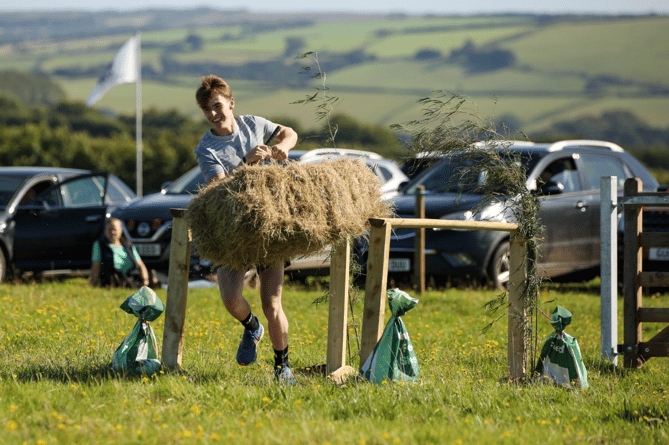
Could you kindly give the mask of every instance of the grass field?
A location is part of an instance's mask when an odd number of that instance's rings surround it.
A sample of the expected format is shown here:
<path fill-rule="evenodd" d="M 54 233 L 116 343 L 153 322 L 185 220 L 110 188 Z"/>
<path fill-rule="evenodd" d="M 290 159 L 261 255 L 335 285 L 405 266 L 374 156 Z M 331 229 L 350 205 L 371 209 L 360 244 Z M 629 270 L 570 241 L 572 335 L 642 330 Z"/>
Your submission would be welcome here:
<path fill-rule="evenodd" d="M 83 278 L 39 284 L 0 284 L 0 443 L 37 445 L 81 443 L 115 444 L 122 443 L 201 444 L 222 443 L 275 444 L 491 444 L 647 444 L 668 442 L 669 394 L 666 383 L 668 359 L 654 358 L 638 370 L 617 369 L 600 360 L 598 286 L 546 286 L 541 293 L 542 308 L 549 313 L 557 303 L 571 310 L 575 317 L 567 332 L 578 338 L 588 373 L 590 389 L 568 390 L 543 384 L 506 384 L 506 319 L 484 334 L 480 331 L 491 319 L 481 307 L 496 295 L 492 291 L 451 289 L 427 292 L 415 308 L 402 317 L 411 338 L 422 371 L 418 383 L 376 385 L 353 380 L 340 387 L 318 374 L 297 373 L 298 385 L 285 389 L 273 382 L 270 341 L 262 340 L 258 364 L 243 369 L 233 362 L 242 329 L 226 313 L 215 289 L 192 289 L 189 294 L 183 362 L 186 373 L 133 378 L 114 375 L 107 369 L 113 352 L 130 331 L 136 319 L 118 308 L 130 292 L 88 288 Z M 296 369 L 325 363 L 328 305 L 313 305 L 321 290 L 290 284 L 284 288 L 284 306 L 291 323 L 291 361 Z M 646 297 L 644 306 L 668 306 L 669 294 Z M 539 322 L 539 348 L 552 328 L 543 318 Z M 160 346 L 162 342 L 163 317 L 152 323 Z M 256 312 L 260 303 L 256 290 L 247 292 Z M 644 324 L 644 339 L 660 329 L 656 325 Z M 355 320 L 361 320 L 361 302 L 354 307 Z M 165 301 L 165 290 L 157 293 Z"/>

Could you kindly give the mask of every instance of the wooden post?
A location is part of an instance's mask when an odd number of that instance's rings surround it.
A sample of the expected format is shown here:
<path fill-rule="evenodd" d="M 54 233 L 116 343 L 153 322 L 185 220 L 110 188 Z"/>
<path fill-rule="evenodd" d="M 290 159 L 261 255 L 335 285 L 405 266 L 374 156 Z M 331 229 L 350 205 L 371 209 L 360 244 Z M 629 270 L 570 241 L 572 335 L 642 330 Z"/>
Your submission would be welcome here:
<path fill-rule="evenodd" d="M 601 303 L 601 348 L 602 358 L 609 360 L 615 365 L 617 361 L 617 338 L 618 334 L 617 311 L 618 256 L 617 177 L 601 177 L 600 226 L 601 247 L 600 251 Z"/>
<path fill-rule="evenodd" d="M 624 206 L 624 222 L 625 226 L 624 239 L 624 349 L 624 361 L 625 367 L 634 368 L 639 368 L 642 364 L 639 357 L 637 348 L 642 339 L 641 324 L 637 317 L 638 310 L 641 306 L 642 292 L 638 277 L 642 267 L 642 252 L 639 241 L 639 236 L 641 232 L 643 209 L 638 206 Z M 642 181 L 638 178 L 630 178 L 625 181 L 624 188 L 625 198 L 636 195 L 642 191 Z"/>
<path fill-rule="evenodd" d="M 508 365 L 509 379 L 512 381 L 519 381 L 526 376 L 528 363 L 527 348 L 525 330 L 525 326 L 527 322 L 527 314 L 525 302 L 523 301 L 522 294 L 525 287 L 526 273 L 524 265 L 525 253 L 525 242 L 522 238 L 511 236 L 510 253 L 509 259 L 510 265 L 509 300 L 508 325 Z"/>
<path fill-rule="evenodd" d="M 417 228 L 415 232 L 414 263 L 414 282 L 418 295 L 423 295 L 425 290 L 425 228 Z M 415 217 L 418 219 L 425 219 L 425 204 L 424 202 L 425 186 L 419 185 L 416 189 Z"/>
<path fill-rule="evenodd" d="M 373 221 L 370 229 L 364 308 L 362 324 L 362 333 L 360 357 L 360 365 L 361 367 L 371 353 L 382 334 L 385 318 L 385 307 L 386 301 L 385 297 L 387 284 L 388 258 L 390 243 L 391 224 L 382 219 Z"/>
<path fill-rule="evenodd" d="M 344 366 L 346 357 L 348 304 L 349 294 L 350 244 L 348 240 L 333 247 L 331 255 L 328 333 L 327 356 L 326 368 L 328 375 Z"/>
<path fill-rule="evenodd" d="M 168 285 L 165 312 L 162 359 L 163 366 L 169 370 L 181 371 L 183 339 L 187 299 L 191 244 L 191 235 L 185 215 L 186 209 L 170 209 L 173 219 L 170 252 Z"/>

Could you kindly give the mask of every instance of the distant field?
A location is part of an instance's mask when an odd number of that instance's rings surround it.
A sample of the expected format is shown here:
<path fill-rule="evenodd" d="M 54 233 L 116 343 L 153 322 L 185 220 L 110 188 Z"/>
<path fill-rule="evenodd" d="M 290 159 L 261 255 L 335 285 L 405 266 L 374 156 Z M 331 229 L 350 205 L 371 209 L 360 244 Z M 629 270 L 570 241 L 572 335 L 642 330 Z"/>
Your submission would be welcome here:
<path fill-rule="evenodd" d="M 669 18 L 645 18 L 644 19 L 616 21 L 598 23 L 564 24 L 538 29 L 535 33 L 504 45 L 516 52 L 520 64 L 547 71 L 612 75 L 643 82 L 655 82 L 667 85 L 667 72 L 669 72 L 669 53 L 667 46 L 669 35 Z"/>
<path fill-rule="evenodd" d="M 492 27 L 482 32 L 476 32 L 470 29 L 462 28 L 450 30 L 437 30 L 429 32 L 409 34 L 398 34 L 373 41 L 366 49 L 371 53 L 383 58 L 411 57 L 415 55 L 417 51 L 428 48 L 440 51 L 447 57 L 452 48 L 461 47 L 468 39 L 477 45 L 486 45 L 501 39 L 505 39 L 528 31 L 534 28 L 530 25 L 523 26 Z"/>
<path fill-rule="evenodd" d="M 538 23 L 537 19 L 529 17 L 481 17 L 378 19 L 346 23 L 326 22 L 298 28 L 248 32 L 242 25 L 191 30 L 175 30 L 143 33 L 142 63 L 162 72 L 161 59 L 168 47 L 178 45 L 193 31 L 203 39 L 203 47 L 197 51 L 170 52 L 170 58 L 181 63 L 213 63 L 239 66 L 252 61 L 274 61 L 278 64 L 295 63 L 293 54 L 285 54 L 286 38 L 301 37 L 305 45 L 294 52 L 314 51 L 324 58 L 329 53 L 345 54 L 359 49 L 376 59 L 327 73 L 326 84 L 332 94 L 342 99 L 336 111 L 347 113 L 362 121 L 387 125 L 414 119 L 421 114 L 417 100 L 435 90 L 443 90 L 469 96 L 478 106 L 483 117 L 513 114 L 527 132 L 542 129 L 556 122 L 584 115 L 598 115 L 607 110 L 630 110 L 651 125 L 665 127 L 669 121 L 669 101 L 666 95 L 653 96 L 648 93 L 648 84 L 669 92 L 669 53 L 666 49 L 669 25 L 669 17 L 617 18 Z M 109 62 L 120 44 L 129 36 L 101 37 L 54 44 L 34 42 L 28 51 L 0 53 L 0 62 L 4 69 L 32 70 L 38 67 L 47 72 L 59 68 L 77 67 L 84 69 Z M 289 105 L 315 91 L 311 88 L 289 89 L 286 79 L 250 82 L 220 74 L 232 84 L 239 112 L 269 115 L 290 115 L 308 128 L 316 126 L 313 107 Z M 165 81 L 143 80 L 143 107 L 176 108 L 189 115 L 200 116 L 192 94 L 202 73 L 192 76 L 166 77 Z M 484 73 L 469 73 L 460 65 L 445 63 L 446 56 L 470 39 L 479 49 L 488 46 L 512 51 L 517 61 L 512 67 Z M 106 94 L 96 107 L 132 114 L 135 109 L 134 85 L 121 85 Z M 85 100 L 97 77 L 85 79 L 58 78 L 70 99 Z M 414 58 L 415 52 L 427 48 L 441 52 L 442 58 L 418 61 Z M 596 85 L 595 94 L 585 94 L 586 88 L 597 78 L 608 80 Z M 297 63 L 316 66 L 307 59 Z"/>
<path fill-rule="evenodd" d="M 664 128 L 669 120 L 669 106 L 666 98 L 608 98 L 594 99 L 579 97 L 525 97 L 481 95 L 470 95 L 471 102 L 475 104 L 480 117 L 499 117 L 510 114 L 523 117 L 523 131 L 530 132 L 546 128 L 550 123 L 586 115 L 598 115 L 605 110 L 630 110 L 653 126 Z M 430 92 L 427 88 L 424 95 L 413 93 L 368 93 L 362 88 L 354 92 L 332 87 L 330 94 L 341 98 L 334 111 L 348 114 L 364 122 L 375 123 L 388 126 L 418 118 L 423 108 L 416 102 Z M 295 118 L 306 128 L 315 128 L 321 125 L 316 121 L 315 106 L 291 104 L 301 99 L 314 90 L 279 88 L 269 83 L 242 81 L 232 81 L 233 92 L 237 100 L 236 112 L 244 114 L 259 114 L 269 116 L 289 116 Z M 144 110 L 153 106 L 161 109 L 175 108 L 192 117 L 199 118 L 201 113 L 194 100 L 194 94 L 199 77 L 177 79 L 178 83 L 170 84 L 144 81 L 142 85 L 142 98 Z M 131 84 L 115 86 L 94 107 L 102 109 L 108 109 L 131 115 L 135 113 L 135 86 Z M 77 81 L 61 80 L 71 98 L 84 101 L 94 85 L 95 79 Z"/>

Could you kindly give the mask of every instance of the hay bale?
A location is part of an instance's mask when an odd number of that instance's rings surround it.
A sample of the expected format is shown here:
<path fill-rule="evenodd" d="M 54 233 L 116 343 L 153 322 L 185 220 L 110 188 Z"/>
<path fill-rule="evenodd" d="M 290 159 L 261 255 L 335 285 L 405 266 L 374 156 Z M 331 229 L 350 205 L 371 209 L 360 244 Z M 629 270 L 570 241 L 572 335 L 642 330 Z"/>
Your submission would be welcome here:
<path fill-rule="evenodd" d="M 231 268 L 244 270 L 257 265 L 269 265 L 318 252 L 327 246 L 336 244 L 343 240 L 364 235 L 370 217 L 386 217 L 392 213 L 390 203 L 380 199 L 380 181 L 362 161 L 344 159 L 303 164 L 291 161 L 288 165 L 272 164 L 240 167 L 226 179 L 203 188 L 190 204 L 186 215 L 191 228 L 195 249 L 202 258 Z"/>

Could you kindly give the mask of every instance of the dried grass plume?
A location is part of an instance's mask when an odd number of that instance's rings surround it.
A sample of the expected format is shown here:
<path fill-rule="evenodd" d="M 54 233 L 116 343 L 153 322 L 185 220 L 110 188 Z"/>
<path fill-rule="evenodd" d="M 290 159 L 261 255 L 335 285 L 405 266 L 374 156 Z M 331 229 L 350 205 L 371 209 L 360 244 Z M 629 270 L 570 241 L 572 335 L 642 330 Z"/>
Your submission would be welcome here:
<path fill-rule="evenodd" d="M 313 163 L 289 162 L 287 166 L 276 163 L 253 166 L 242 166 L 226 179 L 203 188 L 190 204 L 186 215 L 191 228 L 195 248 L 199 256 L 216 264 L 242 270 L 259 265 L 269 265 L 314 253 L 343 240 L 364 235 L 370 217 L 386 217 L 392 214 L 391 204 L 380 197 L 380 180 L 362 161 L 343 159 Z"/>

